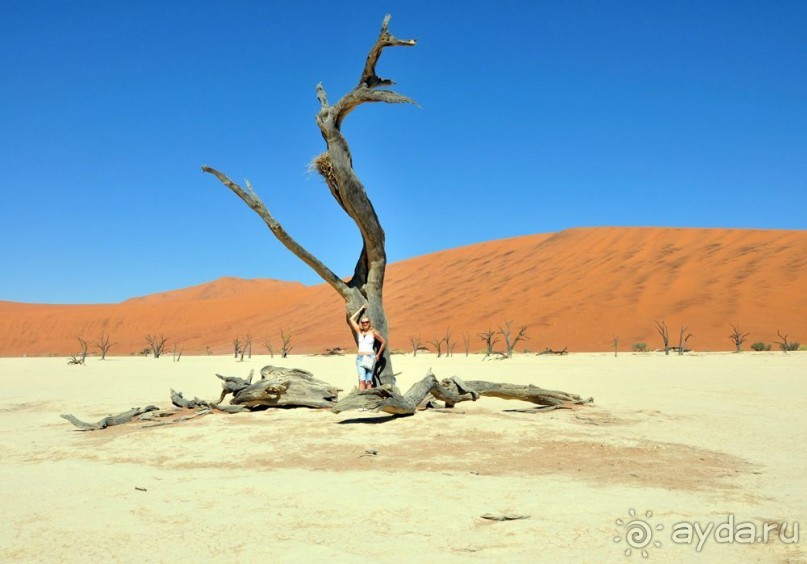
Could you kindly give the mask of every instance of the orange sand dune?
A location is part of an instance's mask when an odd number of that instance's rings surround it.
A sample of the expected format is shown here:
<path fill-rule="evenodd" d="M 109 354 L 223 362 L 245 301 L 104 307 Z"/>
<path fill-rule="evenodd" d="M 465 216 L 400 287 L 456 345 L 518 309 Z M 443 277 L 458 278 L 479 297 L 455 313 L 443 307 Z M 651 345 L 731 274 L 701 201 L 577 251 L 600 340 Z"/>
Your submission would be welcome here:
<path fill-rule="evenodd" d="M 807 231 L 647 228 L 586 228 L 482 243 L 394 263 L 388 267 L 385 295 L 392 349 L 409 349 L 409 336 L 419 336 L 424 342 L 439 339 L 450 329 L 457 354 L 464 351 L 463 336 L 468 336 L 472 352 L 483 347 L 477 333 L 511 322 L 514 329 L 527 324 L 529 340 L 519 344 L 518 350 L 568 349 L 572 351 L 611 351 L 614 336 L 618 336 L 620 350 L 627 351 L 636 342 L 647 342 L 652 349 L 662 346 L 653 321 L 665 320 L 675 343 L 682 324 L 693 334 L 688 344 L 695 350 L 731 350 L 730 325 L 736 323 L 750 334 L 744 348 L 756 341 L 773 342 L 779 329 L 791 339 L 807 343 Z M 328 285 L 307 287 L 297 283 L 223 278 L 210 283 L 107 305 L 46 305 L 0 302 L 0 356 L 71 354 L 77 353 L 79 335 L 94 344 L 104 329 L 116 344 L 109 354 L 130 354 L 146 348 L 145 335 L 167 335 L 169 351 L 175 344 L 187 354 L 221 353 L 232 349 L 232 339 L 251 333 L 255 353 L 264 353 L 267 338 L 278 349 L 280 329 L 291 331 L 295 353 L 320 352 L 327 347 L 352 347 L 341 300 Z"/>

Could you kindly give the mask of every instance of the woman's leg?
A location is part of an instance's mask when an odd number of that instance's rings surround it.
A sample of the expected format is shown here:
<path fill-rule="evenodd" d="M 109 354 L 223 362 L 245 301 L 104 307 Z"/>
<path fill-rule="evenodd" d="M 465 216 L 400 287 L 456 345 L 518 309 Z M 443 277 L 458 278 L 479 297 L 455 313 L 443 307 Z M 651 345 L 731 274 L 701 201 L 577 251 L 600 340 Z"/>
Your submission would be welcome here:
<path fill-rule="evenodd" d="M 361 365 L 361 357 L 357 355 L 356 362 L 356 366 L 358 377 L 358 390 L 364 390 L 364 370 Z"/>

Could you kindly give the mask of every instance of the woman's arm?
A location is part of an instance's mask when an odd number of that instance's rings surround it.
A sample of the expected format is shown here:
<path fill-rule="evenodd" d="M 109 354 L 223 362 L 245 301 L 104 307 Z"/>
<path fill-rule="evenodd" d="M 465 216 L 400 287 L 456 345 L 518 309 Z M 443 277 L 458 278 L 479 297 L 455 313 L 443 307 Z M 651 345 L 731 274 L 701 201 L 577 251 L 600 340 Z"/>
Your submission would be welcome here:
<path fill-rule="evenodd" d="M 366 310 L 366 306 L 362 306 L 349 318 L 349 322 L 351 327 L 354 331 L 354 332 L 358 333 L 360 329 L 357 320 L 360 315 Z"/>

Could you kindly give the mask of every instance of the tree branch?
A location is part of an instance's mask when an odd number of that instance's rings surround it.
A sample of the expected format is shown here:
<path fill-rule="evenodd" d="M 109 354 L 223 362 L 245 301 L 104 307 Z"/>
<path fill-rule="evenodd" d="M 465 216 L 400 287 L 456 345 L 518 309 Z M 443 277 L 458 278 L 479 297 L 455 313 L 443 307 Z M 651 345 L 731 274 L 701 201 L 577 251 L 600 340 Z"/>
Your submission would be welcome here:
<path fill-rule="evenodd" d="M 419 105 L 411 98 L 386 90 L 375 91 L 361 85 L 344 96 L 333 106 L 334 124 L 339 129 L 343 120 L 350 112 L 363 103 L 370 102 L 399 103 L 409 103 L 419 107 Z"/>
<path fill-rule="evenodd" d="M 362 277 L 355 281 L 360 285 L 366 282 L 382 284 L 386 265 L 384 247 L 385 237 L 376 213 L 361 182 L 355 174 L 348 144 L 340 130 L 342 121 L 353 109 L 366 102 L 405 103 L 418 104 L 409 98 L 388 90 L 373 90 L 376 86 L 391 85 L 393 81 L 378 77 L 375 69 L 383 49 L 390 46 L 415 46 L 415 40 L 398 40 L 388 30 L 390 17 L 388 13 L 383 20 L 381 31 L 367 58 L 359 84 L 351 91 L 346 94 L 333 106 L 328 105 L 326 91 L 321 83 L 317 85 L 317 95 L 321 108 L 317 115 L 317 122 L 329 150 L 315 160 L 316 166 L 325 179 L 333 196 L 346 213 L 353 219 L 360 231 L 364 244 L 353 275 Z"/>
<path fill-rule="evenodd" d="M 320 277 L 334 288 L 343 298 L 347 299 L 349 295 L 349 288 L 339 277 L 316 257 L 295 241 L 272 215 L 254 191 L 248 181 L 247 184 L 248 191 L 235 183 L 224 174 L 208 166 L 202 166 L 202 171 L 215 176 L 251 208 L 254 212 L 260 216 L 278 240 L 300 259 L 311 267 Z"/>
<path fill-rule="evenodd" d="M 363 85 L 369 88 L 374 88 L 378 86 L 386 86 L 394 84 L 393 80 L 383 79 L 377 76 L 375 68 L 379 58 L 384 48 L 391 46 L 416 46 L 416 40 L 400 40 L 394 37 L 388 30 L 388 25 L 391 18 L 391 14 L 386 14 L 382 23 L 382 27 L 378 38 L 367 57 L 364 69 L 359 82 L 359 88 Z"/>

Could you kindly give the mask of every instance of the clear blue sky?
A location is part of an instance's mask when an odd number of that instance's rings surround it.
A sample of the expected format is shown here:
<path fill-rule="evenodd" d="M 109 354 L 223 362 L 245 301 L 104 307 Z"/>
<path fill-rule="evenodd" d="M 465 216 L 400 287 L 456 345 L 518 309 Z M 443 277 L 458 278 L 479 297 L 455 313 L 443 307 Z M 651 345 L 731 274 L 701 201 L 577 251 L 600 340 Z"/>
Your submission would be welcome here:
<path fill-rule="evenodd" d="M 807 1 L 492 1 L 484 2 L 386 1 L 68 1 L 4 0 L 0 5 L 0 173 L 1 300 L 55 303 L 101 303 L 198 284 L 223 276 L 274 278 L 316 284 L 321 280 L 277 242 L 258 217 L 199 165 L 210 164 L 239 181 L 248 178 L 285 228 L 340 275 L 350 275 L 361 246 L 358 232 L 306 164 L 325 147 L 315 123 L 317 82 L 322 82 L 332 103 L 354 86 L 387 11 L 395 36 L 418 39 L 417 47 L 387 49 L 378 64 L 379 75 L 397 80 L 395 89 L 421 106 L 364 105 L 350 115 L 343 124 L 358 171 L 386 229 L 389 262 L 492 239 L 600 225 L 805 229 L 807 220 Z"/>

